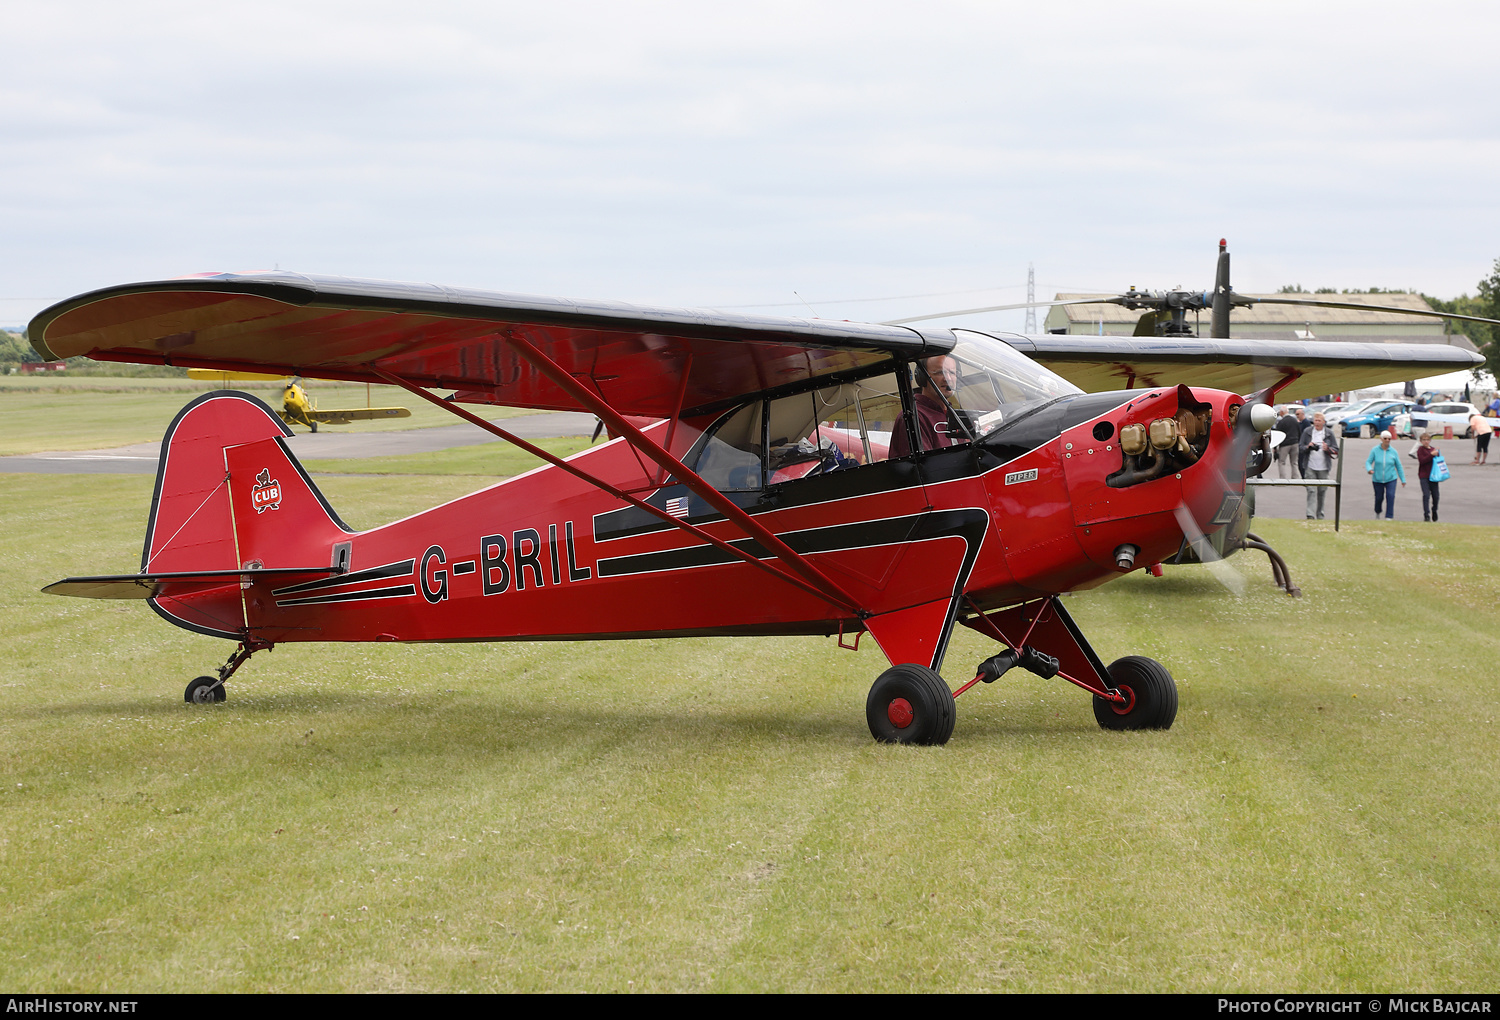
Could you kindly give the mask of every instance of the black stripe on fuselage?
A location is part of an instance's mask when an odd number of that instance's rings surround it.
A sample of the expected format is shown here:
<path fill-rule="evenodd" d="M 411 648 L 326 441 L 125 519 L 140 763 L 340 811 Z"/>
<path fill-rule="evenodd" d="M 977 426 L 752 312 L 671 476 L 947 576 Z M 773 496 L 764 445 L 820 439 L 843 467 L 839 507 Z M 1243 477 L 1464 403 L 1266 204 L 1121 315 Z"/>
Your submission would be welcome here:
<path fill-rule="evenodd" d="M 358 571 L 273 590 L 273 596 L 288 595 L 312 591 L 323 591 L 371 581 L 413 575 L 415 568 L 415 559 L 408 559 Z"/>
<path fill-rule="evenodd" d="M 277 607 L 283 607 L 406 597 L 416 595 L 415 585 L 404 585 L 391 587 L 339 593 L 334 593 L 276 601 Z"/>
<path fill-rule="evenodd" d="M 987 512 L 977 508 L 938 511 L 789 532 L 778 535 L 795 552 L 804 555 L 917 542 L 954 535 L 965 539 L 971 547 L 961 574 L 966 579 L 988 520 Z M 617 577 L 739 562 L 739 558 L 713 545 L 704 544 L 677 549 L 598 560 L 599 577 Z M 758 541 L 748 538 L 730 542 L 732 546 L 760 560 L 775 558 Z"/>

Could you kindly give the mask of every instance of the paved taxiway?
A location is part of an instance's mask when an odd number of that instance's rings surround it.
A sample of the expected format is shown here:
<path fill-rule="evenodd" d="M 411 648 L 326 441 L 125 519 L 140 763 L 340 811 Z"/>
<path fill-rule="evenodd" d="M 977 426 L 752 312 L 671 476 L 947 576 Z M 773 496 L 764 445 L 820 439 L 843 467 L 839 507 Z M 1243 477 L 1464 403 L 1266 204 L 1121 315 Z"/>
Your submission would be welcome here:
<path fill-rule="evenodd" d="M 1453 478 L 1440 484 L 1440 522 L 1485 525 L 1500 525 L 1500 466 L 1495 455 L 1500 452 L 1500 445 L 1492 438 L 1493 453 L 1485 466 L 1473 466 L 1474 440 L 1438 440 L 1435 445 L 1443 452 Z M 1364 468 L 1366 457 L 1379 440 L 1344 439 L 1344 468 L 1341 521 L 1366 521 L 1374 519 L 1373 485 Z M 1275 487 L 1256 487 L 1256 517 L 1305 520 L 1307 489 L 1301 486 Z M 1413 441 L 1406 439 L 1393 444 L 1401 454 L 1408 482 L 1406 488 L 1397 485 L 1394 520 L 1422 522 L 1421 491 L 1416 477 L 1417 461 L 1406 455 Z M 1334 494 L 1330 489 L 1325 501 L 1325 521 L 1332 523 Z M 1262 476 L 1272 480 L 1280 476 L 1274 464 Z"/>
<path fill-rule="evenodd" d="M 360 458 L 434 452 L 450 448 L 501 441 L 477 426 L 466 424 L 397 431 L 332 433 L 326 430 L 314 434 L 299 430 L 287 443 L 300 460 Z M 155 474 L 160 452 L 159 440 L 106 450 L 43 452 L 35 454 L 0 457 L 0 473 L 120 473 Z M 555 412 L 501 419 L 496 424 L 523 439 L 591 435 L 598 421 L 593 415 L 574 412 Z"/>

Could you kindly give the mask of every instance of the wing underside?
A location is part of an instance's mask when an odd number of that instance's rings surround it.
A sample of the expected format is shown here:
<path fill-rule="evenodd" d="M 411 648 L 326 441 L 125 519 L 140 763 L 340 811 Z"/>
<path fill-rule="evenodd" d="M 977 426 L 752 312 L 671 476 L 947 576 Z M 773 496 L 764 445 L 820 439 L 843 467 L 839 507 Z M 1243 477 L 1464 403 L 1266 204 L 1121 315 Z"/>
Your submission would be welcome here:
<path fill-rule="evenodd" d="M 1435 343 L 1358 343 L 1232 339 L 1189 339 L 1054 335 L 1030 337 L 1003 336 L 1011 345 L 1088 392 L 1182 384 L 1211 387 L 1249 395 L 1290 379 L 1276 394 L 1277 399 L 1290 400 L 1472 369 L 1483 362 L 1480 356 L 1461 347 Z"/>
<path fill-rule="evenodd" d="M 100 360 L 372 382 L 397 377 L 415 386 L 453 391 L 459 400 L 552 410 L 587 410 L 576 395 L 520 354 L 518 345 L 537 351 L 619 413 L 659 419 L 821 379 L 869 374 L 896 360 L 913 359 L 951 351 L 957 341 L 951 330 L 836 321 L 731 315 L 719 312 L 583 302 L 278 272 L 261 274 L 228 274 L 128 285 L 82 295 L 46 309 L 31 324 L 27 333 L 36 351 L 49 360 L 84 355 Z M 1088 392 L 1184 383 L 1250 394 L 1281 385 L 1277 397 L 1297 398 L 1473 368 L 1482 359 L 1468 350 L 1443 344 L 1298 341 L 994 334 Z"/>
<path fill-rule="evenodd" d="M 624 414 L 657 417 L 823 376 L 857 373 L 897 356 L 941 352 L 953 346 L 906 327 L 750 316 L 458 291 L 426 286 L 271 273 L 248 275 L 228 274 L 123 286 L 80 296 L 45 310 L 27 331 L 34 348 L 54 360 L 83 354 L 96 359 L 381 383 L 386 372 L 423 387 L 453 390 L 469 401 L 556 410 L 583 410 L 578 401 L 520 356 L 508 341 L 513 335 L 529 343 Z"/>

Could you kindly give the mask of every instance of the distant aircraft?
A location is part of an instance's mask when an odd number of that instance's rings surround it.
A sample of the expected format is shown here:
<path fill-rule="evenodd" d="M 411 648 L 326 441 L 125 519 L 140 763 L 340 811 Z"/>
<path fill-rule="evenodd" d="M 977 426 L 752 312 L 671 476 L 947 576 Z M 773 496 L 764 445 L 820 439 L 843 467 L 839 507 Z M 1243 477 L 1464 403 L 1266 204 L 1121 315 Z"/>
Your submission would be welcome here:
<path fill-rule="evenodd" d="M 410 410 L 403 407 L 332 409 L 318 409 L 300 384 L 300 377 L 294 377 L 285 381 L 280 416 L 288 424 L 303 424 L 316 434 L 319 424 L 344 425 L 355 421 L 410 417 Z M 193 368 L 188 370 L 189 378 L 226 383 L 230 381 L 254 381 L 277 380 L 285 377 L 279 374 L 235 372 Z"/>
<path fill-rule="evenodd" d="M 876 740 L 939 745 L 953 732 L 956 696 L 1017 666 L 1089 691 L 1098 723 L 1108 729 L 1168 728 L 1177 714 L 1177 686 L 1162 663 L 1129 654 L 1106 666 L 1058 597 L 1164 561 L 1195 536 L 1215 533 L 1241 514 L 1247 454 L 1275 419 L 1265 400 L 1472 367 L 1478 356 L 1447 346 L 992 335 L 970 330 L 763 317 L 538 298 L 275 272 L 137 283 L 84 294 L 42 311 L 28 331 L 39 355 L 393 384 L 535 454 L 549 465 L 384 527 L 358 533 L 346 527 L 289 450 L 285 422 L 252 394 L 216 390 L 189 403 L 167 429 L 139 574 L 68 578 L 43 589 L 56 594 L 144 599 L 169 623 L 238 643 L 225 665 L 187 685 L 188 702 L 223 701 L 225 681 L 256 651 L 298 641 L 458 641 L 815 634 L 875 640 L 891 664 L 869 690 L 865 719 Z M 463 408 L 464 403 L 592 412 L 618 437 L 562 460 Z M 955 693 L 939 675 L 955 623 L 970 627 L 1001 645 Z M 1071 371 L 1152 379 L 1145 387 L 1086 394 L 1028 355 L 1062 359 Z"/>

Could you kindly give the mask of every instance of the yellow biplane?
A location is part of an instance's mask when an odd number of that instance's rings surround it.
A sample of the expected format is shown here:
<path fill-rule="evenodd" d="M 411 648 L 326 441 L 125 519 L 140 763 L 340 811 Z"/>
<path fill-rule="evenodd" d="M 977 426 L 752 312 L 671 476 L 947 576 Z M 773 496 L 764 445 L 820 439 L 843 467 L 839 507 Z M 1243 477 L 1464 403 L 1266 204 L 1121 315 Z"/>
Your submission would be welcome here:
<path fill-rule="evenodd" d="M 285 381 L 281 408 L 278 415 L 289 425 L 302 424 L 316 434 L 319 424 L 342 425 L 364 420 L 410 417 L 410 410 L 403 407 L 373 407 L 345 409 L 319 409 L 300 384 L 300 377 L 294 377 Z M 274 381 L 286 378 L 280 375 L 190 368 L 187 373 L 191 379 L 224 383 L 232 381 Z"/>

